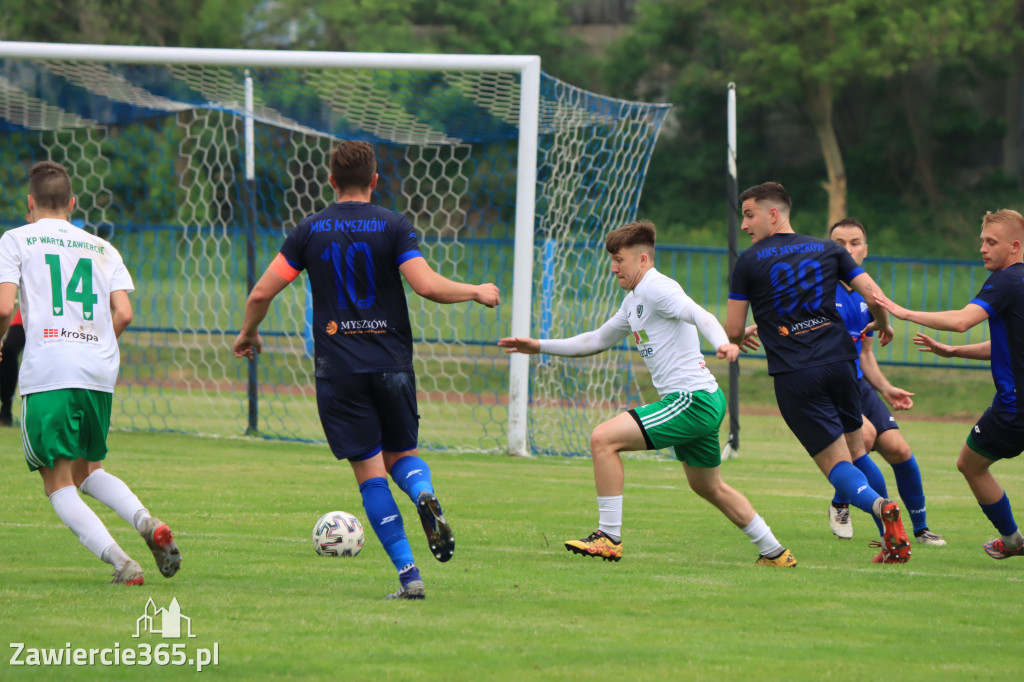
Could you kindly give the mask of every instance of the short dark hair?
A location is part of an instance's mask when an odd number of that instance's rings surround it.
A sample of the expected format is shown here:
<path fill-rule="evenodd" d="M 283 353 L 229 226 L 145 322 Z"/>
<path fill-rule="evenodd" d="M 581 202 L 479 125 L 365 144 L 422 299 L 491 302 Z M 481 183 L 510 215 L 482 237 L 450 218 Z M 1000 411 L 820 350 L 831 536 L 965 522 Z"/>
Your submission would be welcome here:
<path fill-rule="evenodd" d="M 787 211 L 791 210 L 792 206 L 792 201 L 785 188 L 780 183 L 774 182 L 767 182 L 750 187 L 740 194 L 739 199 L 740 205 L 749 199 L 753 199 L 758 202 L 766 201 L 784 206 Z"/>
<path fill-rule="evenodd" d="M 73 196 L 70 178 L 64 166 L 52 161 L 44 161 L 33 165 L 29 172 L 29 192 L 38 208 L 49 211 L 66 211 Z"/>
<path fill-rule="evenodd" d="M 860 221 L 849 217 L 838 221 L 831 226 L 828 233 L 830 238 L 835 229 L 842 227 L 852 227 L 859 228 L 864 236 L 866 241 L 866 229 Z"/>
<path fill-rule="evenodd" d="M 625 248 L 640 246 L 647 247 L 653 252 L 656 239 L 656 231 L 654 223 L 649 220 L 637 220 L 616 229 L 609 233 L 606 238 L 606 249 L 609 253 L 614 254 Z"/>
<path fill-rule="evenodd" d="M 330 160 L 330 172 L 338 188 L 342 190 L 350 188 L 364 189 L 369 187 L 377 170 L 377 162 L 373 147 L 369 142 L 348 140 L 340 143 L 332 152 Z"/>

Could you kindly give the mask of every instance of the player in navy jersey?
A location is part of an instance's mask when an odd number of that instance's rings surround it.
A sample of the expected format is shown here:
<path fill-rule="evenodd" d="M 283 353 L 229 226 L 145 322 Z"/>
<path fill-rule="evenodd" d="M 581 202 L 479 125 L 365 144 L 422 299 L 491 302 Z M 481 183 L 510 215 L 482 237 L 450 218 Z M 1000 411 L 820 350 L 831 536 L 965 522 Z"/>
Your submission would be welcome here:
<path fill-rule="evenodd" d="M 348 460 L 358 483 L 368 521 L 399 572 L 401 588 L 387 598 L 422 599 L 426 592 L 387 480 L 388 474 L 416 505 L 431 551 L 440 562 L 448 561 L 454 553 L 454 537 L 435 494 L 428 464 L 418 456 L 418 418 L 411 327 L 402 277 L 419 296 L 441 303 L 475 301 L 492 308 L 500 303 L 499 289 L 493 284 L 474 285 L 453 281 L 435 272 L 423 257 L 413 225 L 402 215 L 369 203 L 378 181 L 377 164 L 371 143 L 345 140 L 333 150 L 330 161 L 330 181 L 338 202 L 301 221 L 286 239 L 279 253 L 249 295 L 240 332 L 232 347 L 237 357 L 251 357 L 263 347 L 257 330 L 275 296 L 305 269 L 309 277 L 313 300 L 313 326 L 317 406 L 326 437 L 335 458 Z"/>
<path fill-rule="evenodd" d="M 879 393 L 897 410 L 907 410 L 913 406 L 913 394 L 891 384 L 879 367 L 873 348 L 873 332 L 861 333 L 872 320 L 870 310 L 860 294 L 842 282 L 836 290 L 836 306 L 857 348 L 857 375 L 862 404 L 865 454 L 875 448 L 892 468 L 900 496 L 911 519 L 915 538 L 919 544 L 941 546 L 946 544 L 942 536 L 931 531 L 927 523 L 925 499 L 920 471 L 910 446 L 903 437 L 896 421 L 880 398 Z M 868 253 L 866 230 L 862 223 L 851 217 L 836 222 L 830 229 L 829 237 L 848 251 L 858 265 L 862 264 Z M 833 533 L 842 538 L 852 538 L 852 527 L 849 516 L 849 503 L 845 500 L 834 498 L 829 508 L 830 525 Z M 883 496 L 887 496 L 884 478 L 868 454 L 854 458 L 854 465 L 862 470 L 872 486 Z"/>
<path fill-rule="evenodd" d="M 841 280 L 866 297 L 878 288 L 871 278 L 860 268 L 845 249 L 831 241 L 796 234 L 790 224 L 791 199 L 781 184 L 771 182 L 749 188 L 740 195 L 743 215 L 742 229 L 750 235 L 753 245 L 739 256 L 732 276 L 725 329 L 731 341 L 741 344 L 752 331 L 746 327 L 747 310 L 751 308 L 759 337 L 765 349 L 779 407 L 785 421 L 840 496 L 874 517 L 882 535 L 883 563 L 904 563 L 910 558 L 910 544 L 900 517 L 899 506 L 873 489 L 862 471 L 852 464 L 852 453 L 865 453 L 861 430 L 861 404 L 855 370 L 856 349 L 835 306 L 835 290 Z M 870 306 L 883 346 L 892 339 L 886 311 L 871 300 Z"/>
<path fill-rule="evenodd" d="M 874 298 L 895 317 L 938 330 L 963 332 L 988 319 L 990 341 L 963 346 L 947 346 L 919 332 L 913 340 L 921 349 L 943 356 L 990 360 L 996 393 L 992 403 L 971 430 L 960 452 L 957 465 L 982 509 L 1001 536 L 983 545 L 985 550 L 995 560 L 1024 555 L 1024 540 L 1013 516 L 1011 505 L 1005 491 L 989 470 L 994 462 L 1019 456 L 1024 449 L 1024 411 L 1018 401 L 1018 388 L 1024 385 L 1024 264 L 1021 259 L 1024 248 L 1024 217 L 1015 210 L 1002 210 L 986 214 L 982 223 L 980 252 L 986 269 L 992 273 L 972 300 L 963 309 L 938 312 L 911 311 L 901 307 L 879 294 Z"/>

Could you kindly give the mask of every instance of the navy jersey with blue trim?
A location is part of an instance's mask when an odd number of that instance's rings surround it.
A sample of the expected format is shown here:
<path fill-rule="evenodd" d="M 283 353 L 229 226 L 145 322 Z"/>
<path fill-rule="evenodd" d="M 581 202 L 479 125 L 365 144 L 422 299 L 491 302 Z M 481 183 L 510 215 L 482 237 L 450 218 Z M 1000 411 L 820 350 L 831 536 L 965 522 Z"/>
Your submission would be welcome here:
<path fill-rule="evenodd" d="M 412 336 L 407 302 L 399 266 L 409 259 L 422 256 L 413 226 L 403 215 L 369 203 L 342 201 L 302 220 L 287 237 L 280 252 L 293 268 L 307 271 L 313 299 L 312 321 L 315 357 L 315 376 L 328 379 L 338 373 L 361 373 L 412 370 Z"/>
<path fill-rule="evenodd" d="M 863 272 L 846 250 L 834 242 L 793 233 L 773 235 L 754 244 L 739 256 L 732 277 L 729 299 L 749 302 L 768 361 L 768 373 L 772 375 L 857 358 L 856 349 L 835 306 L 835 293 L 839 279 L 848 282 Z"/>
<path fill-rule="evenodd" d="M 836 307 L 855 345 L 857 356 L 856 364 L 857 370 L 857 379 L 863 377 L 859 356 L 861 352 L 863 340 L 867 336 L 872 336 L 875 332 L 868 332 L 862 336 L 861 332 L 869 323 L 873 321 L 873 317 L 863 297 L 857 292 L 840 285 L 836 289 Z"/>
<path fill-rule="evenodd" d="M 991 370 L 997 393 L 992 408 L 1018 414 L 1017 390 L 1024 382 L 1024 264 L 1018 263 L 991 274 L 971 303 L 981 306 L 988 313 L 991 344 Z"/>

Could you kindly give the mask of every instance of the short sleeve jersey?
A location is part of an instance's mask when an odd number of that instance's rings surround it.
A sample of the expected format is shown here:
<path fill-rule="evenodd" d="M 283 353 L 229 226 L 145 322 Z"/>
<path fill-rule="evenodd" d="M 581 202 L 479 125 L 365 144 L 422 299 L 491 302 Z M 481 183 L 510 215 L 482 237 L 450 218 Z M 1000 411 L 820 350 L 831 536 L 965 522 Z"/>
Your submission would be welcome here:
<path fill-rule="evenodd" d="M 862 349 L 863 340 L 868 336 L 873 336 L 874 332 L 868 332 L 862 336 L 861 332 L 869 323 L 873 321 L 873 317 L 863 297 L 855 291 L 849 290 L 842 286 L 836 286 L 836 308 L 842 318 L 848 332 L 854 342 L 857 354 L 856 366 L 858 379 L 863 377 L 859 356 Z"/>
<path fill-rule="evenodd" d="M 408 305 L 399 268 L 405 261 L 422 256 L 413 226 L 403 215 L 369 203 L 342 201 L 302 220 L 287 237 L 280 252 L 292 268 L 307 271 L 312 294 L 315 377 L 329 378 L 340 372 L 352 374 L 411 370 L 413 349 Z"/>
<path fill-rule="evenodd" d="M 773 235 L 754 244 L 739 256 L 732 276 L 729 299 L 749 302 L 768 361 L 768 372 L 773 375 L 856 358 L 856 349 L 835 306 L 835 292 L 839 279 L 848 282 L 863 272 L 845 249 L 834 242 L 793 233 Z"/>
<path fill-rule="evenodd" d="M 26 341 L 19 377 L 20 395 L 69 388 L 80 388 L 113 393 L 119 369 L 119 351 L 110 309 L 111 291 L 134 291 L 133 283 L 120 254 L 110 243 L 63 220 L 41 219 L 36 222 L 6 232 L 0 239 L 0 282 L 17 283 Z"/>
<path fill-rule="evenodd" d="M 648 271 L 638 285 L 624 297 L 623 302 L 611 321 L 617 329 L 630 332 L 638 350 L 651 374 L 652 382 L 661 397 L 674 392 L 717 391 L 718 385 L 712 373 L 707 368 L 700 347 L 697 327 L 679 318 L 687 306 L 696 305 L 675 280 L 653 269 Z"/>
<path fill-rule="evenodd" d="M 971 302 L 982 307 L 988 313 L 991 344 L 991 370 L 997 393 L 993 402 L 993 408 L 1012 413 L 1018 414 L 1018 388 L 1024 385 L 1024 264 L 1019 263 L 991 274 Z"/>

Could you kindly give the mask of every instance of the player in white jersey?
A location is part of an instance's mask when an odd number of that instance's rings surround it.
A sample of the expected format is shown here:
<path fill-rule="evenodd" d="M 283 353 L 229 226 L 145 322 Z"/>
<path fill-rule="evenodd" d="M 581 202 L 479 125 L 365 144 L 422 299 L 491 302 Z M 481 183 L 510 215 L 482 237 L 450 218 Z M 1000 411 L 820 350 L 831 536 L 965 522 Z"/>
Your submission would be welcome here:
<path fill-rule="evenodd" d="M 108 242 L 72 225 L 66 218 L 75 205 L 68 174 L 62 165 L 48 161 L 35 164 L 29 172 L 28 224 L 4 233 L 0 240 L 0 338 L 8 330 L 19 291 L 26 342 L 19 378 L 22 399 L 21 424 L 26 462 L 30 470 L 40 471 L 45 491 L 58 516 L 95 556 L 115 567 L 112 584 L 141 585 L 144 581 L 142 569 L 114 540 L 100 519 L 80 498 L 78 490 L 99 500 L 136 528 L 152 552 L 163 575 L 170 578 L 179 570 L 181 557 L 169 528 L 151 515 L 124 482 L 100 468 L 106 455 L 112 396 L 119 368 L 118 338 L 134 316 L 128 294 L 135 287 L 119 253 Z"/>
<path fill-rule="evenodd" d="M 599 514 L 599 528 L 587 538 L 565 542 L 568 551 L 618 562 L 622 555 L 621 535 L 624 479 L 621 452 L 673 447 L 692 490 L 717 508 L 749 537 L 759 550 L 757 565 L 793 567 L 797 562 L 792 553 L 781 545 L 744 495 L 724 482 L 720 469 L 719 428 L 726 411 L 726 399 L 701 355 L 698 330 L 717 348 L 717 357 L 734 361 L 741 349 L 730 341 L 716 318 L 689 298 L 677 282 L 654 269 L 655 227 L 650 221 L 636 221 L 613 231 L 606 237 L 606 248 L 612 258 L 611 271 L 627 294 L 617 313 L 598 329 L 566 339 L 503 338 L 497 343 L 508 352 L 539 353 L 567 356 L 588 356 L 615 346 L 631 333 L 661 400 L 623 413 L 597 426 L 590 437 Z"/>

